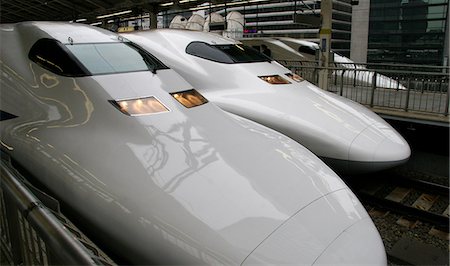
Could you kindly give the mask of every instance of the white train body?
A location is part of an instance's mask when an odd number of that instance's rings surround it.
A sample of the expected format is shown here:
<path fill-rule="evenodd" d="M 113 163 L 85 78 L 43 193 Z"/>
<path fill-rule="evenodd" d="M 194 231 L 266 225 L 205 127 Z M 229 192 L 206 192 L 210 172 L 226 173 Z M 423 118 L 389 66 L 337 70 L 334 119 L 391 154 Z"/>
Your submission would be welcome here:
<path fill-rule="evenodd" d="M 283 133 L 300 143 L 325 160 L 336 170 L 352 173 L 376 171 L 404 163 L 410 157 L 410 148 L 406 141 L 388 124 L 376 114 L 359 104 L 347 99 L 322 90 L 307 81 L 296 81 L 289 77 L 293 73 L 276 62 L 265 59 L 254 62 L 238 62 L 219 49 L 247 49 L 236 41 L 213 34 L 182 30 L 160 29 L 148 31 L 130 33 L 122 36 L 135 42 L 155 55 L 182 76 L 211 101 L 227 111 L 255 121 Z M 270 84 L 259 77 L 277 76 L 289 84 Z M 238 56 L 245 57 L 250 53 L 258 53 L 249 50 Z M 262 54 L 254 54 L 255 58 Z M 197 52 L 201 55 L 192 55 Z"/>
<path fill-rule="evenodd" d="M 85 25 L 47 22 L 29 22 L 1 26 L 1 118 L 0 127 L 2 151 L 7 153 L 76 214 L 79 219 L 114 256 L 135 264 L 217 264 L 238 265 L 256 264 L 387 264 L 384 248 L 378 233 L 366 211 L 355 196 L 334 172 L 309 151 L 294 141 L 272 130 L 245 119 L 225 113 L 211 103 L 190 101 L 198 106 L 187 108 L 181 104 L 193 98 L 176 101 L 176 92 L 192 89 L 191 85 L 140 48 L 120 39 L 113 33 Z"/>
<path fill-rule="evenodd" d="M 350 59 L 344 56 L 334 53 L 334 62 L 338 67 L 347 68 L 347 70 L 343 74 L 341 70 L 334 71 L 333 74 L 339 78 L 343 77 L 345 83 L 367 86 L 372 86 L 373 79 L 375 72 L 367 70 L 364 66 L 356 64 Z M 309 41 L 285 37 L 279 37 L 275 39 L 286 45 L 296 51 L 301 55 L 311 61 L 315 61 L 315 57 L 316 51 L 320 49 L 318 44 Z M 406 87 L 399 82 L 382 74 L 376 74 L 376 87 L 379 88 L 406 90 Z M 243 38 L 242 43 L 248 43 Z M 293 59 L 297 61 L 302 59 Z M 252 42 L 250 38 L 248 42 Z M 253 40 L 259 40 L 257 38 Z"/>

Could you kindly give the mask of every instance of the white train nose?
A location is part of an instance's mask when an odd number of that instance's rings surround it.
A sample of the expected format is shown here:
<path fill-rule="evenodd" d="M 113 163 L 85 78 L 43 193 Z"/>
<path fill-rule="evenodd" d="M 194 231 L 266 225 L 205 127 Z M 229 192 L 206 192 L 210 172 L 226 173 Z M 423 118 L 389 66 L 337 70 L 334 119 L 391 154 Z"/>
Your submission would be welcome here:
<path fill-rule="evenodd" d="M 351 167 L 356 173 L 358 168 L 365 169 L 370 169 L 373 171 L 377 171 L 389 168 L 403 163 L 410 158 L 411 151 L 409 145 L 403 137 L 387 124 L 377 123 L 364 129 L 353 141 L 349 149 L 349 161 L 354 164 Z"/>
<path fill-rule="evenodd" d="M 314 263 L 314 265 L 346 265 L 350 264 L 355 265 L 387 265 L 387 260 L 385 251 L 377 230 L 370 219 L 366 218 L 358 222 L 347 229 L 336 239 L 333 242 L 320 256 Z"/>
<path fill-rule="evenodd" d="M 327 195 L 313 202 L 306 207 L 299 211 L 265 239 L 244 261 L 242 265 L 263 264 L 270 264 L 279 265 L 283 264 L 298 265 L 308 265 L 325 263 L 346 265 L 351 264 L 359 265 L 363 264 L 380 265 L 386 265 L 386 257 L 384 247 L 380 237 L 368 214 L 353 194 L 346 188 Z"/>

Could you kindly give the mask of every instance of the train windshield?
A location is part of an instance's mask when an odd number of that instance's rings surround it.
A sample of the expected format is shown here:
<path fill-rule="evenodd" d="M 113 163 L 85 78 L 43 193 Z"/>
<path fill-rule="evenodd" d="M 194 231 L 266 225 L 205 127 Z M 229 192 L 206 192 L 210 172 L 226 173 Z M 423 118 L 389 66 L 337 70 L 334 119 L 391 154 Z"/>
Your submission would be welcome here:
<path fill-rule="evenodd" d="M 126 42 L 122 42 L 118 43 L 100 43 L 65 45 L 70 51 L 83 65 L 92 75 L 144 71 L 150 71 L 154 72 L 159 69 L 167 69 L 167 67 L 150 54 L 134 44 Z"/>
<path fill-rule="evenodd" d="M 210 45 L 206 43 L 202 42 L 191 42 L 186 48 L 186 53 L 209 60 L 221 63 L 233 64 L 236 63 L 243 63 L 266 62 L 271 62 L 272 59 L 252 48 L 241 44 L 232 44 Z"/>
<path fill-rule="evenodd" d="M 169 69 L 152 55 L 136 45 L 128 42 L 112 43 L 69 44 L 65 45 L 56 40 L 44 38 L 37 41 L 32 47 L 28 55 L 30 59 L 44 68 L 58 75 L 74 77 L 78 77 L 102 74 L 142 71 L 151 71 L 155 73 L 159 69 Z"/>

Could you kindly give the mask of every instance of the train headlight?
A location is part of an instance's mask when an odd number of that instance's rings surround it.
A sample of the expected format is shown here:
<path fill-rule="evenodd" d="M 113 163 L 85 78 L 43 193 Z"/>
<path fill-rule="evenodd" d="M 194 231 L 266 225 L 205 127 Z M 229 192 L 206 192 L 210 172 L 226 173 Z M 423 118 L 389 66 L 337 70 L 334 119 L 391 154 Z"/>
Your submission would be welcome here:
<path fill-rule="evenodd" d="M 292 83 L 290 82 L 286 79 L 278 75 L 272 75 L 268 76 L 259 76 L 259 78 L 260 78 L 268 83 L 276 85 L 281 84 L 288 84 Z"/>
<path fill-rule="evenodd" d="M 113 101 L 109 101 L 123 113 L 130 116 L 134 116 L 151 114 L 165 112 L 169 111 L 156 97 L 151 96 L 149 97 L 134 99 Z"/>
<path fill-rule="evenodd" d="M 197 106 L 204 104 L 208 102 L 209 101 L 205 98 L 199 93 L 194 89 L 173 93 L 171 93 L 172 96 L 185 107 L 189 108 Z"/>
<path fill-rule="evenodd" d="M 300 75 L 293 73 L 286 73 L 285 75 L 297 82 L 299 82 L 304 81 L 304 77 L 303 79 Z"/>

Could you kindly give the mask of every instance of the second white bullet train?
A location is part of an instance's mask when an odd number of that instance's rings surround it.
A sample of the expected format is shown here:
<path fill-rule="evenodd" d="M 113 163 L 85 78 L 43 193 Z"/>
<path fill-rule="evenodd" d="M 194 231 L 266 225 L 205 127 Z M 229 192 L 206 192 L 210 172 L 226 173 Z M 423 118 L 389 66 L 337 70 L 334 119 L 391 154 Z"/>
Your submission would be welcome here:
<path fill-rule="evenodd" d="M 360 104 L 320 89 L 259 52 L 234 40 L 209 33 L 170 29 L 149 30 L 122 35 L 156 55 L 164 62 L 180 74 L 210 100 L 225 110 L 260 123 L 281 132 L 302 144 L 324 160 L 336 170 L 348 173 L 356 173 L 376 171 L 404 163 L 410 156 L 409 144 L 393 128 L 377 115 Z"/>
<path fill-rule="evenodd" d="M 354 83 L 360 86 L 372 86 L 373 79 L 375 72 L 368 70 L 364 65 L 355 63 L 351 59 L 333 52 L 334 56 L 334 64 L 338 67 L 349 69 L 343 73 L 341 69 L 334 72 L 334 75 L 339 78 L 343 76 L 345 82 L 350 84 Z M 314 61 L 319 49 L 320 49 L 318 44 L 310 41 L 303 40 L 285 37 L 277 37 L 276 40 L 297 51 L 301 55 L 308 60 Z M 407 88 L 398 81 L 377 72 L 376 79 L 376 87 L 389 89 L 406 90 Z M 256 37 L 254 40 L 258 40 Z"/>
<path fill-rule="evenodd" d="M 274 131 L 248 120 L 227 114 L 201 96 L 191 85 L 149 53 L 132 43 L 124 41 L 115 34 L 98 28 L 77 24 L 42 22 L 29 22 L 0 26 L 1 104 L 0 138 L 1 149 L 27 170 L 53 195 L 71 209 L 77 219 L 109 253 L 125 264 L 149 265 L 153 264 L 230 265 L 279 264 L 302 265 L 323 264 L 386 265 L 386 257 L 381 239 L 369 216 L 355 196 L 336 174 L 313 154 L 294 141 Z"/>

